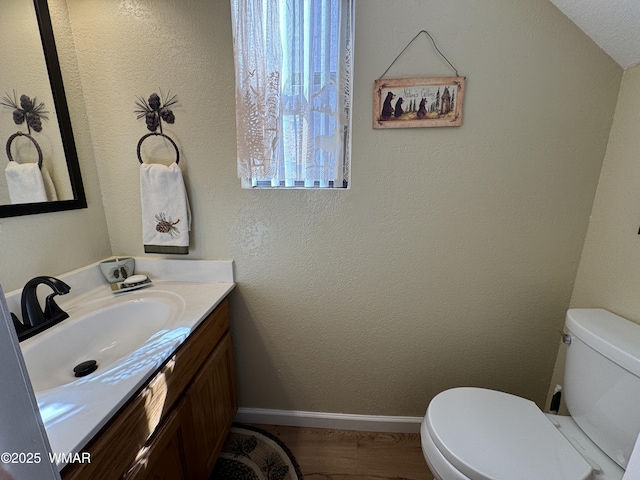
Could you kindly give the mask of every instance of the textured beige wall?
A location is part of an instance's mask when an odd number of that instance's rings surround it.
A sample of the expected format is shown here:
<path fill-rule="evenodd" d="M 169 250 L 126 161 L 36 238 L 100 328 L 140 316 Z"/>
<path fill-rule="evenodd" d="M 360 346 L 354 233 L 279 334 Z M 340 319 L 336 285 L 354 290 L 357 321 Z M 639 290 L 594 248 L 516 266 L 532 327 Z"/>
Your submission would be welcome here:
<path fill-rule="evenodd" d="M 49 1 L 58 47 L 61 52 L 60 60 L 79 159 L 88 205 L 85 209 L 0 219 L 0 244 L 2 248 L 0 255 L 0 282 L 5 292 L 20 288 L 31 278 L 38 275 L 54 275 L 66 272 L 94 262 L 111 255 L 111 251 L 91 140 L 74 51 L 72 38 L 68 31 L 68 22 L 64 0 Z"/>
<path fill-rule="evenodd" d="M 504 390 L 543 403 L 557 352 L 557 336 L 569 301 L 605 149 L 622 72 L 620 68 L 546 0 L 395 0 L 358 0 L 356 15 L 352 189 L 347 192 L 307 191 L 242 191 L 236 175 L 233 58 L 228 0 L 124 0 L 116 2 L 67 0 L 113 254 L 142 254 L 136 143 L 147 130 L 133 113 L 135 99 L 161 89 L 179 95 L 175 124 L 166 129 L 179 143 L 193 214 L 191 258 L 234 258 L 239 286 L 231 296 L 241 406 L 386 415 L 421 415 L 430 398 L 443 389 L 458 385 L 479 385 Z M 371 129 L 372 85 L 411 38 L 424 27 L 433 34 L 448 57 L 468 79 L 463 127 L 377 131 Z M 387 76 L 439 76 L 452 74 L 424 36 L 412 45 Z"/>
<path fill-rule="evenodd" d="M 640 225 L 640 188 L 638 182 L 640 175 L 640 140 L 637 132 L 640 125 L 640 67 L 636 66 L 625 71 L 623 78 L 609 141 L 590 221 L 571 301 L 573 307 L 588 308 L 597 307 L 605 308 L 640 324 L 640 275 L 637 267 L 640 263 L 640 237 L 638 233 Z"/>
<path fill-rule="evenodd" d="M 640 189 L 638 180 L 640 176 L 640 139 L 637 132 L 640 121 L 640 65 L 625 71 L 623 78 L 604 162 L 594 202 L 589 226 L 578 270 L 570 306 L 577 308 L 604 308 L 640 324 L 640 275 L 638 269 L 640 262 L 640 237 L 638 233 L 640 225 Z M 551 385 L 562 384 L 565 350 L 561 347 Z"/>

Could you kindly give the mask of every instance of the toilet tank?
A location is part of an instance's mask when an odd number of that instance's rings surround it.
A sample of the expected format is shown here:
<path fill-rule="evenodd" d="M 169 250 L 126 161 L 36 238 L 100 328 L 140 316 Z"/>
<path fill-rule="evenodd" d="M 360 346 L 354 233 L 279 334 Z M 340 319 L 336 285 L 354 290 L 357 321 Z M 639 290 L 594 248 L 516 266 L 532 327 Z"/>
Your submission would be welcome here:
<path fill-rule="evenodd" d="M 570 309 L 567 314 L 565 323 L 570 339 L 567 351 L 563 394 L 568 410 L 575 421 L 594 443 L 620 466 L 626 468 L 640 430 L 640 325 L 602 309 Z"/>

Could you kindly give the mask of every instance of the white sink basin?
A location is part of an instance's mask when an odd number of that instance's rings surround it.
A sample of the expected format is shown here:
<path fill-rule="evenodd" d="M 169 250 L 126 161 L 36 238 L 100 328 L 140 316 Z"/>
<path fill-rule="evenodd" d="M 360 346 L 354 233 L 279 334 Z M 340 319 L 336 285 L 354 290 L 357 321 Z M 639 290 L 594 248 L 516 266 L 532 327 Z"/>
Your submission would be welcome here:
<path fill-rule="evenodd" d="M 154 352 L 168 341 L 165 335 L 173 322 L 180 318 L 185 309 L 185 301 L 180 295 L 166 291 L 152 290 L 140 290 L 64 308 L 70 317 L 57 325 L 21 343 L 21 348 L 35 393 L 73 383 L 85 383 L 99 377 L 106 377 L 107 381 L 142 367 Z M 98 368 L 94 372 L 79 378 L 74 375 L 74 366 L 89 360 L 96 360 Z"/>

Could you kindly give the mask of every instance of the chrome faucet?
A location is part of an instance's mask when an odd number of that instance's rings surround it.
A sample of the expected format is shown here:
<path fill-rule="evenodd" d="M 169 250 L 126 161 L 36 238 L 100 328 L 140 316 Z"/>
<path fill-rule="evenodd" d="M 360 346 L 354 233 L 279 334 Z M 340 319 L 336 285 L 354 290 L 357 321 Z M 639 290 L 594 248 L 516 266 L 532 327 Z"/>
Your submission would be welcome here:
<path fill-rule="evenodd" d="M 23 324 L 28 327 L 36 327 L 41 324 L 52 320 L 61 321 L 70 316 L 65 312 L 55 303 L 54 298 L 57 295 L 64 295 L 70 292 L 70 286 L 55 277 L 40 276 L 29 280 L 23 288 L 21 300 L 22 318 Z M 44 312 L 39 303 L 37 295 L 37 286 L 44 283 L 53 289 L 53 293 L 47 296 L 45 302 Z"/>

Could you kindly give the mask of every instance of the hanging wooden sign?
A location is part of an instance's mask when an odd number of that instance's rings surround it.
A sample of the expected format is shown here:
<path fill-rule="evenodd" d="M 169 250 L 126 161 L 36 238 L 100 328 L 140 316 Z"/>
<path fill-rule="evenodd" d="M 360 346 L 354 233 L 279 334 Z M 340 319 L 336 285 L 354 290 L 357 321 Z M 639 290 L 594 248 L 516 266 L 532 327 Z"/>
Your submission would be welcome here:
<path fill-rule="evenodd" d="M 431 77 L 375 80 L 374 86 L 373 109 L 373 129 L 460 126 L 462 122 L 463 104 L 464 98 L 466 77 L 457 76 L 453 77 Z"/>

